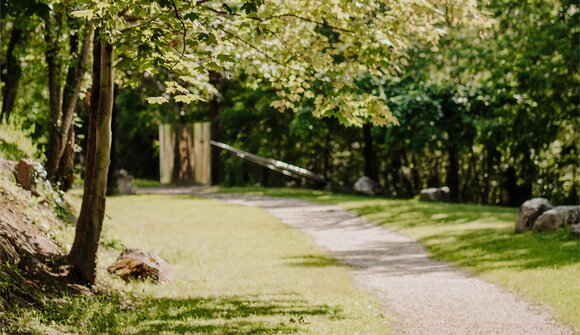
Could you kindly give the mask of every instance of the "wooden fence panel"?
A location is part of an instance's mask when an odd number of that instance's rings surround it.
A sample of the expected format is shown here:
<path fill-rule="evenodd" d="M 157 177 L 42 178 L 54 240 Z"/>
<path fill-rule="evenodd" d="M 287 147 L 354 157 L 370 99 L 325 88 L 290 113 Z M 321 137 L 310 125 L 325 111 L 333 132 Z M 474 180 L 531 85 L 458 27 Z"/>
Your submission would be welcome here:
<path fill-rule="evenodd" d="M 181 124 L 173 125 L 166 124 L 159 126 L 160 174 L 160 180 L 161 184 L 176 184 L 185 185 L 190 184 L 207 185 L 211 185 L 211 149 L 210 145 L 211 135 L 211 126 L 209 122 L 190 125 Z"/>
<path fill-rule="evenodd" d="M 202 123 L 194 123 L 194 152 L 195 160 L 197 163 L 195 170 L 195 183 L 199 185 L 211 185 L 211 126 L 210 122 L 206 122 Z"/>

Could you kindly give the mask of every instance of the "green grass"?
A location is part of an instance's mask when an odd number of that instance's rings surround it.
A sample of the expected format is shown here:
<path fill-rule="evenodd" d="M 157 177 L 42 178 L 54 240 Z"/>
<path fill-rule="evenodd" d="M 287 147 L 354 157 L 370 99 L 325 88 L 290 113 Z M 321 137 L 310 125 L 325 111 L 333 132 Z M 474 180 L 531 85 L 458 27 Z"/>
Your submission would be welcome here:
<path fill-rule="evenodd" d="M 323 203 L 336 204 L 386 228 L 414 238 L 426 246 L 434 259 L 450 262 L 468 272 L 520 294 L 535 303 L 544 305 L 562 320 L 573 325 L 580 331 L 580 285 L 577 285 L 580 274 L 580 244 L 578 239 L 572 237 L 566 229 L 553 234 L 540 234 L 536 233 L 518 234 L 513 233 L 515 217 L 518 209 L 501 207 L 438 203 L 427 203 L 414 200 L 398 200 L 375 197 L 329 193 L 321 191 L 301 189 L 231 188 L 221 188 L 220 192 L 239 193 L 295 198 Z"/>
<path fill-rule="evenodd" d="M 18 126 L 10 124 L 0 124 L 0 158 L 11 160 L 19 160 L 25 158 L 38 158 L 38 151 L 36 146 L 29 137 L 31 131 L 26 131 L 20 130 Z"/>
<path fill-rule="evenodd" d="M 153 187 L 157 187 L 161 186 L 160 181 L 158 180 L 147 179 L 143 179 L 136 178 L 134 181 L 135 186 L 141 188 Z"/>
<path fill-rule="evenodd" d="M 318 248 L 306 235 L 283 224 L 263 210 L 184 196 L 119 196 L 108 199 L 103 245 L 99 258 L 100 265 L 99 276 L 101 283 L 120 289 L 126 293 L 105 295 L 89 298 L 72 297 L 44 312 L 28 312 L 19 316 L 19 321 L 40 329 L 48 324 L 59 332 L 91 334 L 346 334 L 390 334 L 388 320 L 375 309 L 376 304 L 355 287 L 345 268 Z M 132 283 L 127 285 L 108 276 L 102 268 L 111 263 L 123 246 L 140 248 L 159 254 L 171 264 L 175 281 L 158 285 L 147 283 Z"/>

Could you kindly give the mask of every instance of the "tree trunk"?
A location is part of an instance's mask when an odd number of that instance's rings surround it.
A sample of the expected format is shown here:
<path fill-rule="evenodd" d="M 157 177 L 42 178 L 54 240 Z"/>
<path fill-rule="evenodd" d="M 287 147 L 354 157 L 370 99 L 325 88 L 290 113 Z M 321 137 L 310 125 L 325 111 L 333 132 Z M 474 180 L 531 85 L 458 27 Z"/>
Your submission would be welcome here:
<path fill-rule="evenodd" d="M 58 112 L 53 112 L 52 109 L 57 107 L 51 105 L 51 133 L 48 152 L 47 168 L 48 178 L 53 181 L 63 179 L 59 174 L 59 164 L 65 151 L 72 127 L 71 126 L 78 100 L 82 79 L 86 69 L 90 47 L 90 42 L 92 29 L 91 26 L 87 26 L 83 39 L 81 50 L 78 50 L 79 44 L 79 39 L 78 34 L 72 35 L 70 39 L 70 53 L 74 56 L 76 53 L 76 64 L 68 68 L 66 82 L 63 93 L 62 106 L 59 106 Z M 51 76 L 49 62 L 49 82 Z M 60 87 L 57 87 L 58 93 L 53 94 L 60 94 Z M 54 46 L 54 53 L 56 53 L 56 46 Z M 49 58 L 47 55 L 47 63 Z"/>
<path fill-rule="evenodd" d="M 111 44 L 100 40 L 97 30 L 94 41 L 93 88 L 89 126 L 86 173 L 82 205 L 76 229 L 74 243 L 69 255 L 69 261 L 73 268 L 72 275 L 81 282 L 91 284 L 95 283 L 96 269 L 96 259 L 105 211 L 106 197 L 107 174 L 110 161 L 111 129 L 111 118 L 113 103 L 113 48 Z"/>
<path fill-rule="evenodd" d="M 371 124 L 365 124 L 363 127 L 363 137 L 364 145 L 363 149 L 364 155 L 364 172 L 366 176 L 377 182 L 379 182 L 378 168 L 377 163 L 377 159 L 373 141 L 371 132 L 372 126 Z"/>
<path fill-rule="evenodd" d="M 331 132 L 332 131 L 328 130 L 324 141 L 323 152 L 323 165 L 322 170 L 324 178 L 327 182 L 330 182 L 330 173 L 329 175 L 330 170 L 330 166 L 331 144 Z"/>
<path fill-rule="evenodd" d="M 74 166 L 75 144 L 75 139 L 74 126 L 72 123 L 69 127 L 68 136 L 66 143 L 64 152 L 60 160 L 59 164 L 58 177 L 58 181 L 60 185 L 60 189 L 66 192 L 71 188 L 74 182 Z"/>
<path fill-rule="evenodd" d="M 211 126 L 211 132 L 212 140 L 217 141 L 221 141 L 221 131 L 219 121 L 219 115 L 220 109 L 218 96 L 214 96 L 210 102 L 210 106 Z M 211 166 L 212 182 L 213 184 L 217 184 L 221 183 L 222 166 L 221 159 L 221 150 L 212 150 L 211 155 L 212 162 Z"/>
<path fill-rule="evenodd" d="M 3 79 L 5 84 L 2 90 L 3 96 L 3 102 L 0 117 L 0 121 L 8 121 L 14 107 L 17 95 L 20 77 L 22 72 L 21 70 L 20 63 L 15 55 L 15 50 L 18 44 L 23 42 L 24 34 L 23 30 L 16 26 L 12 30 L 7 50 L 6 59 L 6 74 Z"/>
<path fill-rule="evenodd" d="M 44 38 L 47 45 L 47 49 L 45 55 L 48 69 L 49 101 L 49 115 L 50 119 L 49 128 L 49 145 L 47 151 L 47 156 L 46 169 L 50 180 L 54 179 L 58 166 L 59 159 L 57 150 L 61 147 L 59 129 L 60 131 L 61 97 L 61 89 L 59 77 L 60 69 L 60 65 L 57 61 L 58 47 L 58 38 L 53 30 L 61 30 L 56 27 L 53 28 L 51 15 L 49 14 L 45 19 L 45 29 Z M 57 19 L 57 26 L 61 21 Z"/>
<path fill-rule="evenodd" d="M 118 110 L 115 98 L 113 101 L 113 106 L 111 118 L 111 142 L 110 163 L 108 171 L 107 195 L 113 195 L 118 192 L 116 184 L 117 181 L 114 174 L 117 169 L 117 147 L 116 143 L 117 125 L 117 118 Z"/>
<path fill-rule="evenodd" d="M 452 144 L 448 148 L 448 164 L 446 180 L 447 185 L 450 191 L 450 202 L 459 202 L 459 169 L 458 156 L 457 149 Z"/>

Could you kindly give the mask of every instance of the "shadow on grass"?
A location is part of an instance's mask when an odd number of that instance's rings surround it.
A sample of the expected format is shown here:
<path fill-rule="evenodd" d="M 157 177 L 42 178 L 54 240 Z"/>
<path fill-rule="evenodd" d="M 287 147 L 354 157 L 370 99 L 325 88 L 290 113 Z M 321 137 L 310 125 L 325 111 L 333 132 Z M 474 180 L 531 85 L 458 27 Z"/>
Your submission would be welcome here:
<path fill-rule="evenodd" d="M 125 323 L 134 326 L 133 334 L 153 334 L 164 333 L 187 334 L 290 334 L 295 333 L 308 325 L 291 322 L 291 318 L 297 321 L 301 316 L 306 319 L 310 316 L 327 316 L 331 318 L 340 318 L 340 310 L 326 305 L 312 304 L 304 300 L 285 296 L 278 296 L 267 299 L 254 296 L 231 296 L 227 297 L 211 297 L 182 299 L 162 298 L 154 298 L 145 300 L 136 304 L 133 310 L 127 312 Z"/>
<path fill-rule="evenodd" d="M 435 203 L 427 203 L 415 201 L 393 200 L 387 200 L 388 202 L 384 205 L 375 205 L 355 207 L 353 210 L 358 216 L 370 216 L 380 214 L 380 224 L 387 225 L 391 223 L 395 223 L 401 227 L 410 227 L 430 225 L 442 223 L 451 223 L 455 224 L 470 223 L 477 221 L 490 223 L 500 221 L 510 222 L 515 220 L 515 209 L 487 206 L 465 205 L 457 204 Z"/>
<path fill-rule="evenodd" d="M 306 255 L 302 256 L 290 257 L 285 258 L 291 261 L 288 265 L 295 267 L 317 268 L 318 267 L 341 267 L 346 265 L 338 262 L 337 260 L 333 258 L 320 255 Z"/>
<path fill-rule="evenodd" d="M 440 259 L 451 260 L 462 266 L 472 267 L 480 271 L 487 271 L 506 268 L 527 269 L 544 268 L 542 267 L 556 268 L 580 262 L 579 241 L 571 236 L 568 229 L 564 229 L 552 234 L 541 234 L 537 233 L 515 234 L 509 229 L 488 229 L 475 229 L 449 234 L 435 234 L 424 239 L 434 257 Z"/>
<path fill-rule="evenodd" d="M 516 213 L 515 209 L 489 206 L 477 206 L 469 205 L 389 200 L 383 205 L 362 205 L 352 209 L 360 216 L 366 216 L 369 220 L 394 230 L 413 228 L 422 236 L 421 240 L 436 259 L 454 262 L 459 265 L 471 267 L 478 271 L 487 271 L 504 268 L 530 269 L 544 267 L 558 267 L 573 264 L 580 261 L 579 245 L 578 240 L 572 237 L 566 228 L 552 234 L 540 234 L 536 233 L 514 234 L 513 227 Z"/>

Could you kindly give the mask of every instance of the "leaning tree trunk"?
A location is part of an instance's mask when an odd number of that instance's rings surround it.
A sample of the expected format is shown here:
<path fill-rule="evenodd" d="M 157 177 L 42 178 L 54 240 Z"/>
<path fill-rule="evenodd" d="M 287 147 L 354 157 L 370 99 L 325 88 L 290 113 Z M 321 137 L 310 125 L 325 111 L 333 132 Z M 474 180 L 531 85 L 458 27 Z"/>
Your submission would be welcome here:
<path fill-rule="evenodd" d="M 364 155 L 364 171 L 366 176 L 379 183 L 379 178 L 377 160 L 376 152 L 374 146 L 371 130 L 372 125 L 368 123 L 363 126 L 363 137 L 364 145 L 363 149 Z"/>
<path fill-rule="evenodd" d="M 12 30 L 7 50 L 6 61 L 6 76 L 2 79 L 5 83 L 2 89 L 3 98 L 2 109 L 0 115 L 0 121 L 8 121 L 12 112 L 15 103 L 19 85 L 19 81 L 22 73 L 20 63 L 15 55 L 15 50 L 18 44 L 23 42 L 24 32 L 19 27 L 15 26 Z"/>
<path fill-rule="evenodd" d="M 215 141 L 221 141 L 221 132 L 219 119 L 220 107 L 219 102 L 219 98 L 216 94 L 210 102 L 210 113 L 212 122 L 211 125 L 211 139 Z M 211 156 L 212 161 L 211 165 L 212 183 L 215 184 L 220 184 L 222 176 L 221 150 L 211 150 Z"/>
<path fill-rule="evenodd" d="M 87 26 L 83 38 L 81 50 L 78 50 L 79 42 L 77 34 L 72 35 L 70 41 L 70 51 L 72 55 L 76 54 L 76 63 L 69 67 L 66 80 L 66 84 L 64 88 L 62 106 L 59 106 L 59 111 L 53 113 L 51 108 L 51 117 L 57 118 L 51 120 L 56 128 L 51 133 L 48 152 L 47 171 L 49 179 L 54 181 L 64 179 L 64 175 L 71 173 L 65 170 L 60 167 L 60 163 L 63 159 L 64 153 L 67 147 L 70 136 L 70 132 L 75 130 L 71 126 L 77 104 L 83 77 L 87 66 L 91 35 L 92 30 L 91 26 Z"/>
<path fill-rule="evenodd" d="M 74 242 L 69 255 L 69 261 L 72 267 L 72 275 L 82 283 L 94 284 L 96 275 L 96 259 L 105 211 L 106 197 L 107 174 L 110 161 L 111 129 L 111 118 L 113 103 L 113 48 L 111 44 L 100 40 L 98 30 L 94 40 L 93 89 L 91 99 L 91 107 L 88 133 L 87 163 L 83 197 L 80 214 L 77 223 Z"/>
<path fill-rule="evenodd" d="M 68 137 L 66 143 L 65 149 L 59 163 L 58 177 L 58 181 L 60 185 L 60 189 L 66 192 L 71 188 L 74 182 L 74 165 L 75 143 L 75 139 L 74 124 L 71 123 L 68 133 Z"/>
<path fill-rule="evenodd" d="M 58 17 L 56 19 L 57 27 L 53 27 L 52 17 L 49 13 L 45 19 L 45 31 L 44 38 L 47 45 L 45 56 L 48 69 L 49 112 L 50 119 L 49 128 L 49 145 L 47 149 L 47 157 L 46 168 L 49 179 L 53 179 L 57 170 L 58 162 L 57 154 L 56 150 L 60 144 L 54 144 L 60 139 L 59 132 L 60 128 L 61 100 L 61 88 L 59 76 L 60 72 L 60 64 L 57 60 L 58 51 L 58 37 L 54 31 L 60 31 L 60 26 L 62 22 Z"/>
<path fill-rule="evenodd" d="M 448 164 L 446 180 L 447 186 L 449 187 L 450 201 L 453 202 L 459 202 L 459 170 L 458 153 L 456 148 L 453 144 L 448 147 Z"/>

